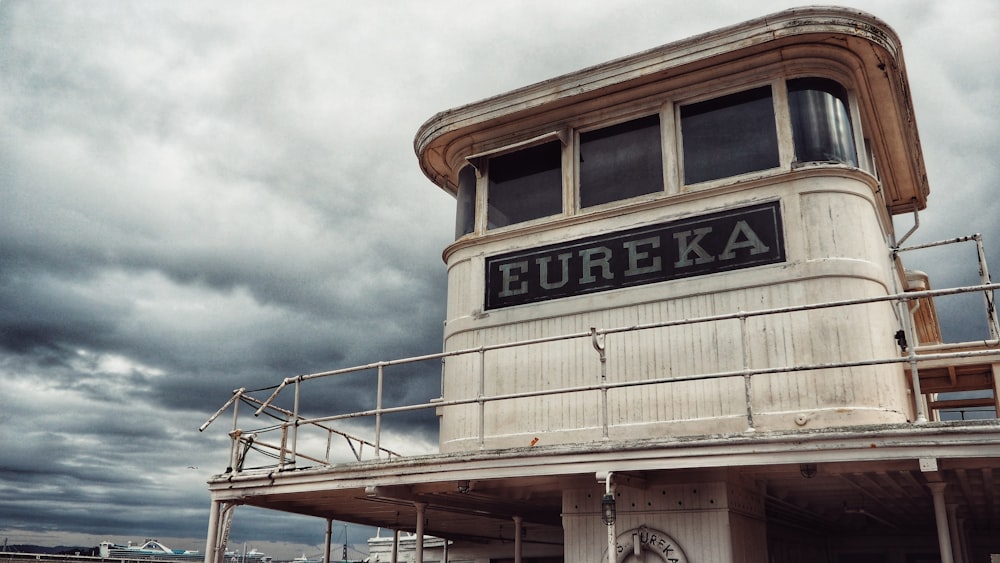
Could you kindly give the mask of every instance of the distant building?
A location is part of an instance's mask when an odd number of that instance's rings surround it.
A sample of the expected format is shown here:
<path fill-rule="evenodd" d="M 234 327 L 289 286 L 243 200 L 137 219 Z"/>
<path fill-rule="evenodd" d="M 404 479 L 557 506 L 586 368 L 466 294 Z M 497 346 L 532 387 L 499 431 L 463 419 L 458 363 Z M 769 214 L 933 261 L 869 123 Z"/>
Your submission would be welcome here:
<path fill-rule="evenodd" d="M 212 510 L 206 563 L 223 547 L 232 506 L 245 504 L 414 533 L 412 561 L 452 561 L 749 563 L 834 562 L 944 563 L 985 561 L 1000 550 L 1000 428 L 996 416 L 1000 345 L 991 284 L 984 260 L 968 266 L 981 273 L 986 333 L 978 342 L 944 343 L 936 317 L 937 295 L 925 274 L 905 269 L 905 243 L 930 194 L 899 41 L 890 27 L 868 14 L 841 8 L 807 8 L 785 11 L 579 71 L 438 114 L 421 126 L 414 144 L 424 175 L 457 199 L 456 241 L 444 250 L 449 284 L 443 353 L 421 359 L 444 360 L 441 398 L 430 405 L 440 417 L 440 452 L 401 458 L 383 449 L 378 408 L 374 438 L 354 442 L 357 463 L 330 463 L 328 437 L 336 437 L 336 421 L 365 413 L 336 413 L 308 420 L 241 391 L 233 397 L 286 420 L 272 428 L 247 430 L 234 423 L 230 471 L 211 479 Z M 280 388 L 327 384 L 340 371 L 286 380 Z M 248 470 L 252 448 L 266 448 L 278 461 Z M 423 534 L 447 539 L 431 548 Z M 382 363 L 364 367 L 381 377 Z M 982 247 L 972 236 L 961 243 Z"/>

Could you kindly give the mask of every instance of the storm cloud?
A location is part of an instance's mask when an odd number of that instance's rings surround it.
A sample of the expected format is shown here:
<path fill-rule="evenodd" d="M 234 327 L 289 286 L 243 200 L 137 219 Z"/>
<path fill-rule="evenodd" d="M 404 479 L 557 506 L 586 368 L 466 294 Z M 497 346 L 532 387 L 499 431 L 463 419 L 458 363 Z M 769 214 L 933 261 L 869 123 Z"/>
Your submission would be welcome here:
<path fill-rule="evenodd" d="M 412 149 L 412 137 L 423 121 L 440 111 L 544 79 L 793 6 L 791 2 L 574 2 L 433 3 L 64 1 L 0 0 L 0 413 L 0 533 L 14 543 L 90 543 L 151 537 L 174 538 L 179 547 L 202 549 L 210 504 L 204 481 L 225 468 L 228 445 L 223 427 L 201 434 L 197 428 L 239 388 L 272 387 L 285 377 L 439 351 L 446 289 L 441 253 L 452 237 L 454 201 L 420 174 Z M 878 0 L 857 6 L 887 21 L 901 35 L 931 186 L 930 202 L 913 243 L 983 232 L 994 268 L 1000 268 L 998 202 L 1000 8 L 993 1 L 917 2 Z M 289 558 L 323 542 L 323 523 L 249 510 L 237 515 L 232 543 L 249 542 Z M 316 390 L 307 404 L 332 409 L 374 406 L 372 379 L 362 374 Z M 439 394 L 439 365 L 390 372 L 390 401 L 426 400 Z M 949 252 L 913 259 L 938 285 L 977 282 L 973 255 Z M 390 429 L 399 451 L 419 451 L 436 441 L 434 417 L 412 415 Z M 974 303 L 941 320 L 965 338 Z M 899 217 L 899 229 L 907 230 L 913 218 Z"/>

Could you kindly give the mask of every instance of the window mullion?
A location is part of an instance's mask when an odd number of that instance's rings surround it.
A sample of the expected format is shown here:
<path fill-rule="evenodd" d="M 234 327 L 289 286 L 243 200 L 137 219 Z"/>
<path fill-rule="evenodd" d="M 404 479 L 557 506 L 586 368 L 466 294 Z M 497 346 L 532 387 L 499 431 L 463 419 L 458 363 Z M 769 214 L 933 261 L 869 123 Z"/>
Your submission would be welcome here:
<path fill-rule="evenodd" d="M 579 177 L 577 164 L 579 151 L 579 133 L 573 129 L 565 136 L 566 142 L 563 147 L 562 156 L 563 210 L 563 214 L 569 216 L 576 215 L 580 208 L 579 197 Z"/>
<path fill-rule="evenodd" d="M 779 159 L 781 169 L 789 170 L 795 158 L 795 152 L 790 113 L 787 88 L 784 79 L 779 79 L 772 82 L 772 92 L 778 137 Z"/>
<path fill-rule="evenodd" d="M 661 106 L 660 111 L 661 154 L 663 165 L 663 184 L 665 193 L 669 195 L 679 193 L 683 184 L 679 163 L 682 156 L 679 149 L 680 130 L 678 124 L 677 113 L 680 109 L 671 101 Z"/>

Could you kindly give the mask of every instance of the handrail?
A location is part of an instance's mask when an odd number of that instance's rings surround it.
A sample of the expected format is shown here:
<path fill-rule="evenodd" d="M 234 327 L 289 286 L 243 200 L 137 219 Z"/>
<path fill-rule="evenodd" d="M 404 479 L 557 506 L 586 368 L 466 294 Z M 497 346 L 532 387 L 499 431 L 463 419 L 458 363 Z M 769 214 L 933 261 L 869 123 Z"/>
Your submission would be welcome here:
<path fill-rule="evenodd" d="M 254 397 L 244 388 L 235 390 L 232 397 L 199 428 L 202 432 L 229 407 L 234 406 L 229 467 L 239 473 L 247 450 L 261 447 L 278 451 L 278 470 L 294 469 L 297 457 L 316 463 L 330 465 L 330 441 L 336 434 L 346 439 L 356 460 L 361 462 L 365 446 L 372 449 L 377 459 L 398 457 L 402 455 L 381 446 L 383 415 L 463 405 L 478 405 L 480 447 L 485 442 L 484 409 L 487 403 L 515 399 L 594 391 L 600 391 L 603 397 L 600 423 L 604 438 L 609 437 L 606 396 L 610 389 L 741 376 L 745 380 L 747 431 L 754 431 L 754 415 L 750 398 L 752 378 L 760 375 L 829 369 L 909 363 L 917 409 L 917 423 L 927 422 L 926 406 L 920 399 L 918 365 L 933 361 L 996 356 L 1000 347 L 1000 335 L 992 294 L 1000 285 L 990 281 L 980 234 L 970 236 L 892 250 L 893 254 L 959 242 L 973 241 L 977 243 L 981 284 L 953 288 L 906 291 L 880 296 L 750 310 L 605 328 L 593 327 L 585 331 L 486 345 L 392 360 L 388 360 L 285 378 L 264 401 Z M 904 354 L 898 356 L 836 362 L 752 368 L 749 362 L 747 320 L 756 317 L 886 302 L 903 304 L 919 300 L 981 291 L 985 296 L 990 339 L 977 342 L 981 349 L 950 351 L 938 344 L 903 347 Z M 742 344 L 743 364 L 739 369 L 715 372 L 616 382 L 609 382 L 606 376 L 604 342 L 607 335 L 734 320 L 739 321 Z M 485 354 L 495 351 L 584 338 L 589 338 L 601 362 L 601 379 L 596 383 L 558 388 L 491 395 L 485 393 Z M 473 354 L 478 356 L 479 387 L 474 397 L 446 400 L 438 398 L 428 402 L 390 407 L 382 406 L 384 368 Z M 369 370 L 377 370 L 376 405 L 373 409 L 315 417 L 304 417 L 299 411 L 298 398 L 302 384 L 308 381 Z M 240 401 L 255 406 L 254 417 L 268 412 L 281 421 L 270 427 L 246 431 L 239 429 L 236 408 Z M 366 417 L 375 417 L 375 436 L 372 442 L 329 427 L 326 423 Z M 316 428 L 327 435 L 326 456 L 299 453 L 299 428 Z M 291 385 L 296 387 L 294 409 L 288 410 L 272 404 L 282 390 Z M 280 446 L 259 440 L 258 434 L 281 430 Z M 908 342 L 917 343 L 908 314 L 902 320 Z M 239 455 L 240 443 L 246 450 Z"/>
<path fill-rule="evenodd" d="M 841 300 L 820 303 L 754 310 L 633 325 L 605 329 L 595 328 L 587 331 L 480 346 L 439 353 L 378 362 L 288 378 L 281 384 L 254 414 L 260 414 L 277 396 L 282 388 L 290 383 L 375 369 L 380 366 L 401 365 L 429 360 L 511 348 L 535 345 L 588 337 L 592 337 L 595 333 L 599 336 L 658 328 L 667 328 L 694 324 L 772 315 L 891 301 L 910 301 L 928 297 L 946 296 L 970 292 L 993 291 L 1000 289 L 1000 283 L 954 288 L 915 291 L 872 297 Z"/>

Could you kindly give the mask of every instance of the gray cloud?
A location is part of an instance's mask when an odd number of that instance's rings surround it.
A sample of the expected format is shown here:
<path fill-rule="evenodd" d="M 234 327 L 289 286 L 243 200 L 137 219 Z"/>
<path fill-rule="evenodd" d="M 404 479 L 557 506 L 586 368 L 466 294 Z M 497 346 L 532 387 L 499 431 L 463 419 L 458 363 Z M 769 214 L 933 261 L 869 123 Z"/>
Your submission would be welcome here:
<path fill-rule="evenodd" d="M 0 2 L 0 360 L 0 499 L 0 532 L 18 544 L 19 538 L 130 539 L 159 535 L 200 550 L 208 513 L 207 477 L 226 466 L 225 422 L 200 435 L 196 428 L 239 387 L 266 388 L 285 377 L 440 350 L 446 275 L 439 255 L 453 233 L 452 200 L 422 177 L 412 154 L 412 137 L 422 122 L 436 112 L 574 70 L 791 6 L 782 0 L 744 5 L 718 0 L 680 9 L 676 3 L 543 2 L 399 4 L 220 2 L 66 2 L 4 0 Z M 999 205 L 992 193 L 998 173 L 998 9 L 992 1 L 906 4 L 883 0 L 862 6 L 890 23 L 901 34 L 933 192 L 915 243 L 983 231 L 993 264 L 1000 264 Z M 286 541 L 275 554 L 291 557 L 322 542 L 323 524 L 249 509 L 234 524 L 234 542 Z M 367 372 L 316 383 L 302 408 L 373 406 L 374 375 Z M 425 400 L 439 394 L 439 362 L 387 370 L 389 404 Z M 976 279 L 965 253 L 947 252 L 913 260 L 933 274 L 936 286 Z M 436 440 L 433 413 L 389 416 L 386 431 L 416 446 Z M 941 316 L 955 334 L 974 333 L 975 302 Z M 351 530 L 358 542 L 371 530 Z"/>

